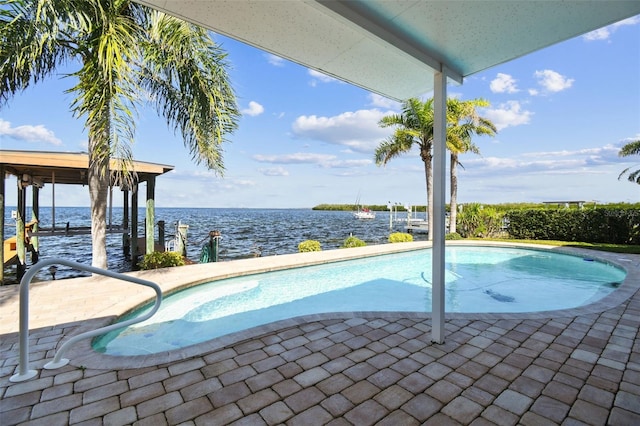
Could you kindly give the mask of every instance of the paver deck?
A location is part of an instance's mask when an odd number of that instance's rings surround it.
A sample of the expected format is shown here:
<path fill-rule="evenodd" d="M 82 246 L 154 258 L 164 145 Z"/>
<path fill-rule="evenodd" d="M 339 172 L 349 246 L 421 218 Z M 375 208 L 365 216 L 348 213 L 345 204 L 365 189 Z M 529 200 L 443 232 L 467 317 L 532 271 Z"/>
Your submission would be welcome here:
<path fill-rule="evenodd" d="M 54 350 L 69 337 L 107 323 L 152 295 L 129 285 L 117 284 L 106 278 L 88 278 L 34 284 L 31 291 L 30 367 L 39 370 L 36 378 L 15 384 L 8 381 L 18 365 L 17 296 L 16 286 L 0 288 L 0 424 L 173 425 L 419 425 L 489 424 L 508 425 L 640 425 L 640 256 L 588 252 L 592 255 L 623 266 L 628 273 L 626 281 L 612 294 L 596 304 L 570 310 L 525 314 L 447 314 L 445 344 L 431 343 L 431 320 L 429 314 L 368 312 L 313 315 L 281 321 L 208 341 L 180 351 L 146 357 L 111 357 L 91 352 L 87 341 L 80 343 L 69 353 L 70 365 L 47 371 L 41 366 L 53 358 Z M 136 273 L 148 280 L 161 282 L 165 292 L 189 281 L 201 282 L 205 276 L 233 274 L 233 268 L 243 271 L 266 270 L 293 262 L 326 261 L 337 254 L 328 252 L 311 256 L 296 255 L 186 267 Z M 381 248 L 342 252 L 341 256 L 389 250 L 389 245 Z"/>

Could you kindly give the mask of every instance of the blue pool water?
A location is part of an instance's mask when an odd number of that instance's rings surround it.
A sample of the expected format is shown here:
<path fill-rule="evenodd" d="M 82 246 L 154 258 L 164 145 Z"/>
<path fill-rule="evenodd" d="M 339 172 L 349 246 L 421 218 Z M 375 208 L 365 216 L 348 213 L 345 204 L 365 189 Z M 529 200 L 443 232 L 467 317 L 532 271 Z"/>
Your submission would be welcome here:
<path fill-rule="evenodd" d="M 431 253 L 429 249 L 405 253 L 387 255 L 215 281 L 175 293 L 164 300 L 158 313 L 146 321 L 101 337 L 94 342 L 94 349 L 114 355 L 139 355 L 172 350 L 259 325 L 307 314 L 335 312 L 378 311 L 431 312 Z M 539 250 L 508 248 L 452 246 L 446 248 L 445 302 L 447 312 L 526 312 L 572 308 L 591 303 L 612 292 L 625 279 L 625 271 L 611 265 L 579 257 Z M 143 309 L 131 315 L 141 315 Z"/>

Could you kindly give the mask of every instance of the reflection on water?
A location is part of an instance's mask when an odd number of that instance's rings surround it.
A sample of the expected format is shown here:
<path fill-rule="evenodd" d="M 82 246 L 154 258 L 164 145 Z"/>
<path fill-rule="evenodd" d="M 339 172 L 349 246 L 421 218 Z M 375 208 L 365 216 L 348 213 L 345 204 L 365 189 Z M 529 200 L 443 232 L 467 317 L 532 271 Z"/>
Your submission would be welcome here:
<path fill-rule="evenodd" d="M 389 233 L 389 213 L 378 212 L 374 220 L 358 221 L 349 212 L 317 211 L 306 209 L 247 209 L 183 208 L 156 208 L 156 221 L 164 221 L 166 240 L 171 239 L 175 233 L 175 224 L 179 221 L 188 226 L 187 257 L 197 262 L 200 257 L 202 245 L 208 241 L 209 231 L 220 230 L 222 237 L 219 256 L 220 261 L 250 257 L 258 255 L 267 256 L 296 253 L 300 242 L 308 239 L 319 240 L 324 250 L 339 248 L 350 233 L 370 244 L 386 244 Z M 42 237 L 40 243 L 41 257 L 59 257 L 86 264 L 91 264 L 91 235 L 62 237 Z M 71 227 L 87 227 L 91 224 L 89 207 L 56 207 L 56 228 L 64 228 L 68 222 Z M 130 263 L 122 253 L 122 234 L 108 234 L 107 241 L 108 269 L 121 272 L 130 270 Z M 5 221 L 5 238 L 15 235 L 15 220 L 11 218 L 12 207 L 7 207 Z M 40 208 L 40 223 L 42 227 L 51 228 L 51 208 Z M 61 267 L 56 274 L 56 278 L 66 278 L 80 275 L 80 272 Z M 118 226 L 122 221 L 122 209 L 114 207 L 112 223 Z M 144 235 L 144 209 L 139 209 L 140 223 L 138 232 L 140 236 Z M 48 272 L 42 270 L 36 278 L 45 280 L 52 279 Z M 6 278 L 15 279 L 15 268 L 8 268 L 5 273 Z M 416 240 L 426 240 L 426 234 L 414 234 Z M 402 223 L 394 223 L 395 231 L 403 231 Z M 31 218 L 31 212 L 27 211 L 27 218 Z"/>

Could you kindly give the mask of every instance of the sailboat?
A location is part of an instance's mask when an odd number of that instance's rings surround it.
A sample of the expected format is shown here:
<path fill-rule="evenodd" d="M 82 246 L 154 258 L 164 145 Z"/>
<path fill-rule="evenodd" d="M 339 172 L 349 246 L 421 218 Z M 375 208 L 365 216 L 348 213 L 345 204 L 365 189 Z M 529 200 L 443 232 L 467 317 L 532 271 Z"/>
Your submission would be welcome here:
<path fill-rule="evenodd" d="M 374 219 L 375 219 L 375 212 L 367 208 L 363 208 L 363 209 L 358 208 L 358 210 L 354 212 L 353 213 L 354 218 L 361 220 Z"/>
<path fill-rule="evenodd" d="M 360 220 L 366 220 L 375 219 L 376 214 L 375 213 L 375 212 L 367 208 L 363 208 L 361 207 L 359 194 L 358 197 L 356 201 L 357 210 L 353 213 L 354 218 Z"/>

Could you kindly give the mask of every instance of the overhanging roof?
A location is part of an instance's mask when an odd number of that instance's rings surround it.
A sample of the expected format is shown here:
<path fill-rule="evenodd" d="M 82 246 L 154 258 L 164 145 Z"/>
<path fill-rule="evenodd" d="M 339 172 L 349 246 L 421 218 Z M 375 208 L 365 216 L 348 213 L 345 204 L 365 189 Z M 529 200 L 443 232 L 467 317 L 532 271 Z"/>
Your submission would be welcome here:
<path fill-rule="evenodd" d="M 432 89 L 434 72 L 444 71 L 449 78 L 461 83 L 463 78 L 496 65 L 640 13 L 640 1 L 564 1 L 504 0 L 498 1 L 340 0 L 134 0 L 266 51 L 396 100 L 422 95 Z"/>
<path fill-rule="evenodd" d="M 30 181 L 34 179 L 42 183 L 76 184 L 87 185 L 88 153 L 49 152 L 41 151 L 22 151 L 0 150 L 0 165 L 5 166 L 5 172 L 17 176 L 27 175 Z M 138 181 L 146 181 L 151 177 L 160 175 L 173 170 L 174 166 L 137 161 L 133 161 L 133 170 L 138 174 Z M 117 161 L 111 159 L 111 170 L 117 170 Z"/>

